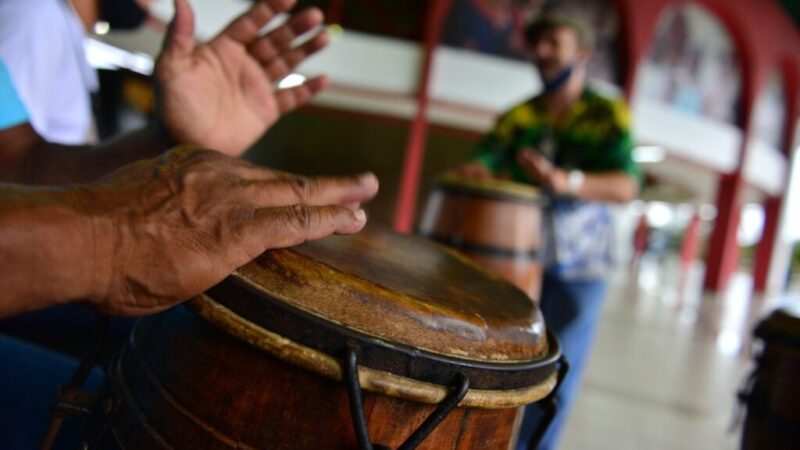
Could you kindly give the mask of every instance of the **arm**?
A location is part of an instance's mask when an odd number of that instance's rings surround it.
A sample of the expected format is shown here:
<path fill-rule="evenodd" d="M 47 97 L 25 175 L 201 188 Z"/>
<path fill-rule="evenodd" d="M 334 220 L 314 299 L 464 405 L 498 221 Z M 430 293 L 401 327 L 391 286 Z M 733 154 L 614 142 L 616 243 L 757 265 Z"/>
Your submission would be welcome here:
<path fill-rule="evenodd" d="M 118 170 L 95 184 L 47 188 L 0 184 L 0 313 L 0 317 L 53 305 L 82 301 L 111 314 L 138 315 L 157 312 L 201 293 L 267 249 L 290 246 L 336 233 L 343 234 L 355 233 L 363 227 L 367 218 L 357 205 L 375 195 L 378 187 L 376 178 L 369 173 L 357 177 L 309 179 L 265 169 L 210 151 L 198 151 L 183 147 L 155 159 L 142 161 Z"/>
<path fill-rule="evenodd" d="M 3 150 L 0 154 L 0 182 L 10 182 L 26 184 L 56 184 L 90 182 L 126 164 L 162 153 L 169 148 L 152 129 L 143 129 L 95 146 L 70 146 L 51 143 L 45 140 L 27 123 L 0 131 L 0 142 L 3 142 Z"/>
<path fill-rule="evenodd" d="M 635 199 L 638 194 L 638 181 L 627 172 L 620 170 L 612 170 L 600 172 L 585 173 L 583 180 L 576 192 L 570 192 L 569 173 L 549 162 L 546 158 L 531 150 L 524 150 L 518 154 L 518 162 L 522 167 L 533 179 L 538 181 L 557 196 L 572 196 L 583 200 L 619 203 L 625 203 Z"/>

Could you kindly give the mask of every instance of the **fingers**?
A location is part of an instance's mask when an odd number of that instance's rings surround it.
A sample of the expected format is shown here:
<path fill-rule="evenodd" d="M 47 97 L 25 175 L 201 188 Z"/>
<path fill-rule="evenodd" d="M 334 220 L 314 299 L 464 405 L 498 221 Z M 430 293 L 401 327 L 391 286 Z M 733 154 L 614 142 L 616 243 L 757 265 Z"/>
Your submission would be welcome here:
<path fill-rule="evenodd" d="M 245 45 L 257 38 L 260 30 L 278 14 L 289 10 L 294 4 L 296 0 L 260 0 L 251 8 L 228 25 L 216 38 L 226 37 Z"/>
<path fill-rule="evenodd" d="M 492 173 L 488 169 L 483 166 L 479 164 L 474 163 L 470 163 L 459 167 L 456 171 L 457 174 L 464 177 L 477 180 L 484 180 L 488 179 L 492 177 Z"/>
<path fill-rule="evenodd" d="M 275 92 L 275 99 L 277 103 L 280 114 L 284 114 L 295 109 L 300 106 L 306 103 L 329 84 L 329 79 L 323 75 L 308 80 L 300 86 L 279 90 Z"/>
<path fill-rule="evenodd" d="M 546 175 L 553 170 L 553 165 L 544 157 L 530 150 L 525 150 L 520 152 L 517 158 L 520 165 L 533 175 L 537 177 L 541 177 Z"/>
<path fill-rule="evenodd" d="M 174 0 L 175 14 L 169 28 L 164 44 L 163 52 L 181 55 L 187 55 L 191 53 L 195 46 L 194 33 L 194 14 L 187 0 Z"/>
<path fill-rule="evenodd" d="M 352 209 L 356 209 L 354 205 L 372 198 L 378 191 L 378 180 L 373 174 L 367 173 L 359 176 L 349 177 L 331 177 L 307 178 L 294 176 L 265 181 L 254 181 L 247 184 L 252 200 L 262 207 L 281 207 L 299 204 L 312 206 L 335 205 L 344 205 Z"/>
<path fill-rule="evenodd" d="M 330 41 L 327 31 L 323 31 L 296 48 L 287 51 L 269 61 L 263 65 L 268 78 L 274 83 L 279 81 L 289 74 L 303 61 L 311 55 L 326 47 Z"/>
<path fill-rule="evenodd" d="M 300 36 L 314 29 L 322 24 L 324 16 L 320 10 L 316 8 L 309 8 L 298 13 L 282 25 L 264 36 L 249 44 L 248 49 L 252 56 L 260 62 L 265 65 L 269 63 L 275 58 L 287 50 L 291 49 L 293 42 Z"/>
<path fill-rule="evenodd" d="M 366 223 L 367 218 L 363 210 L 354 211 L 341 206 L 318 206 L 296 205 L 277 208 L 271 208 L 259 210 L 255 218 L 244 232 L 258 234 L 263 236 L 263 251 L 273 248 L 280 248 L 298 245 L 309 240 L 320 239 L 333 234 L 351 234 L 356 233 L 362 229 Z"/>

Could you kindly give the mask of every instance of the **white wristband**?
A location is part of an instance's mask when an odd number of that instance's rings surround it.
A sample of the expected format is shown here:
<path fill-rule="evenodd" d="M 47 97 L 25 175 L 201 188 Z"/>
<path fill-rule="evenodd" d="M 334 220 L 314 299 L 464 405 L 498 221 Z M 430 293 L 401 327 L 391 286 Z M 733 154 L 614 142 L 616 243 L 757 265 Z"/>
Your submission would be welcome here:
<path fill-rule="evenodd" d="M 572 170 L 568 173 L 567 184 L 567 194 L 573 197 L 577 197 L 583 185 L 585 178 L 585 173 L 579 170 Z"/>

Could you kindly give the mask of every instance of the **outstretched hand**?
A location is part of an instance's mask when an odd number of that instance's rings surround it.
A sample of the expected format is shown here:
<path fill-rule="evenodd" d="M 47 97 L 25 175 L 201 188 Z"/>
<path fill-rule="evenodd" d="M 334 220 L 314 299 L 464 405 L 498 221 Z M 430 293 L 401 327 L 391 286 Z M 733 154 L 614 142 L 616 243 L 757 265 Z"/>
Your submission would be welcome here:
<path fill-rule="evenodd" d="M 319 27 L 323 21 L 323 13 L 315 8 L 306 9 L 292 16 L 285 24 L 263 36 L 258 32 L 277 15 L 290 9 L 297 0 L 259 0 L 249 10 L 229 24 L 222 32 L 206 44 L 198 44 L 194 38 L 194 16 L 187 0 L 175 0 L 175 14 L 156 65 L 155 73 L 158 85 L 158 113 L 160 121 L 173 140 L 215 149 L 231 156 L 239 156 L 248 148 L 282 115 L 306 103 L 327 84 L 327 78 L 323 76 L 310 79 L 298 86 L 279 90 L 273 87 L 307 57 L 326 46 L 330 40 L 324 29 L 297 47 L 292 46 L 296 38 Z"/>
<path fill-rule="evenodd" d="M 95 238 L 98 266 L 90 275 L 100 281 L 93 292 L 98 307 L 107 312 L 120 315 L 139 315 L 157 312 L 198 294 L 216 284 L 233 271 L 268 249 L 291 246 L 330 235 L 356 233 L 365 225 L 366 217 L 359 205 L 374 196 L 378 189 L 378 180 L 370 173 L 354 177 L 306 178 L 261 167 L 211 151 L 180 147 L 158 158 L 142 161 L 119 170 L 78 192 L 94 220 L 91 228 L 99 231 Z"/>

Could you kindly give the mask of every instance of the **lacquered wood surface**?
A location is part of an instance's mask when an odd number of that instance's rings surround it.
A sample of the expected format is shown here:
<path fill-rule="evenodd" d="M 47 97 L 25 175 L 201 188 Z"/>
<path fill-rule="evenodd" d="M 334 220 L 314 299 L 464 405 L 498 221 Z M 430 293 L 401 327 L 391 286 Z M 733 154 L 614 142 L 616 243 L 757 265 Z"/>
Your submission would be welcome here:
<path fill-rule="evenodd" d="M 496 183 L 503 186 L 507 184 L 525 192 L 528 187 L 496 180 L 489 182 L 472 181 L 461 190 L 456 179 L 436 186 L 429 196 L 419 228 L 419 234 L 447 244 L 473 259 L 487 269 L 499 274 L 525 292 L 533 299 L 538 299 L 540 294 L 543 241 L 542 236 L 543 225 L 542 203 L 523 195 L 514 196 L 514 189 L 507 189 L 498 195 Z"/>
<path fill-rule="evenodd" d="M 125 449 L 245 449 L 249 448 L 299 450 L 355 449 L 356 445 L 346 392 L 342 384 L 288 364 L 234 338 L 208 324 L 184 307 L 178 307 L 163 314 L 145 319 L 137 328 L 132 342 L 125 350 L 113 377 L 115 386 L 122 395 L 123 403 L 112 429 L 113 438 Z M 510 449 L 519 408 L 492 410 L 458 408 L 418 447 L 423 450 L 454 449 L 461 450 Z M 434 406 L 369 393 L 365 393 L 365 410 L 370 434 L 374 443 L 396 447 L 425 419 Z"/>
<path fill-rule="evenodd" d="M 464 257 L 422 238 L 397 234 L 382 228 L 371 227 L 354 236 L 335 236 L 290 249 L 269 251 L 237 271 L 233 277 L 257 289 L 266 297 L 273 298 L 350 329 L 388 341 L 448 356 L 493 362 L 534 360 L 542 357 L 547 351 L 544 324 L 538 310 L 529 297 L 499 276 L 489 273 Z M 259 311 L 248 311 L 255 317 Z"/>

